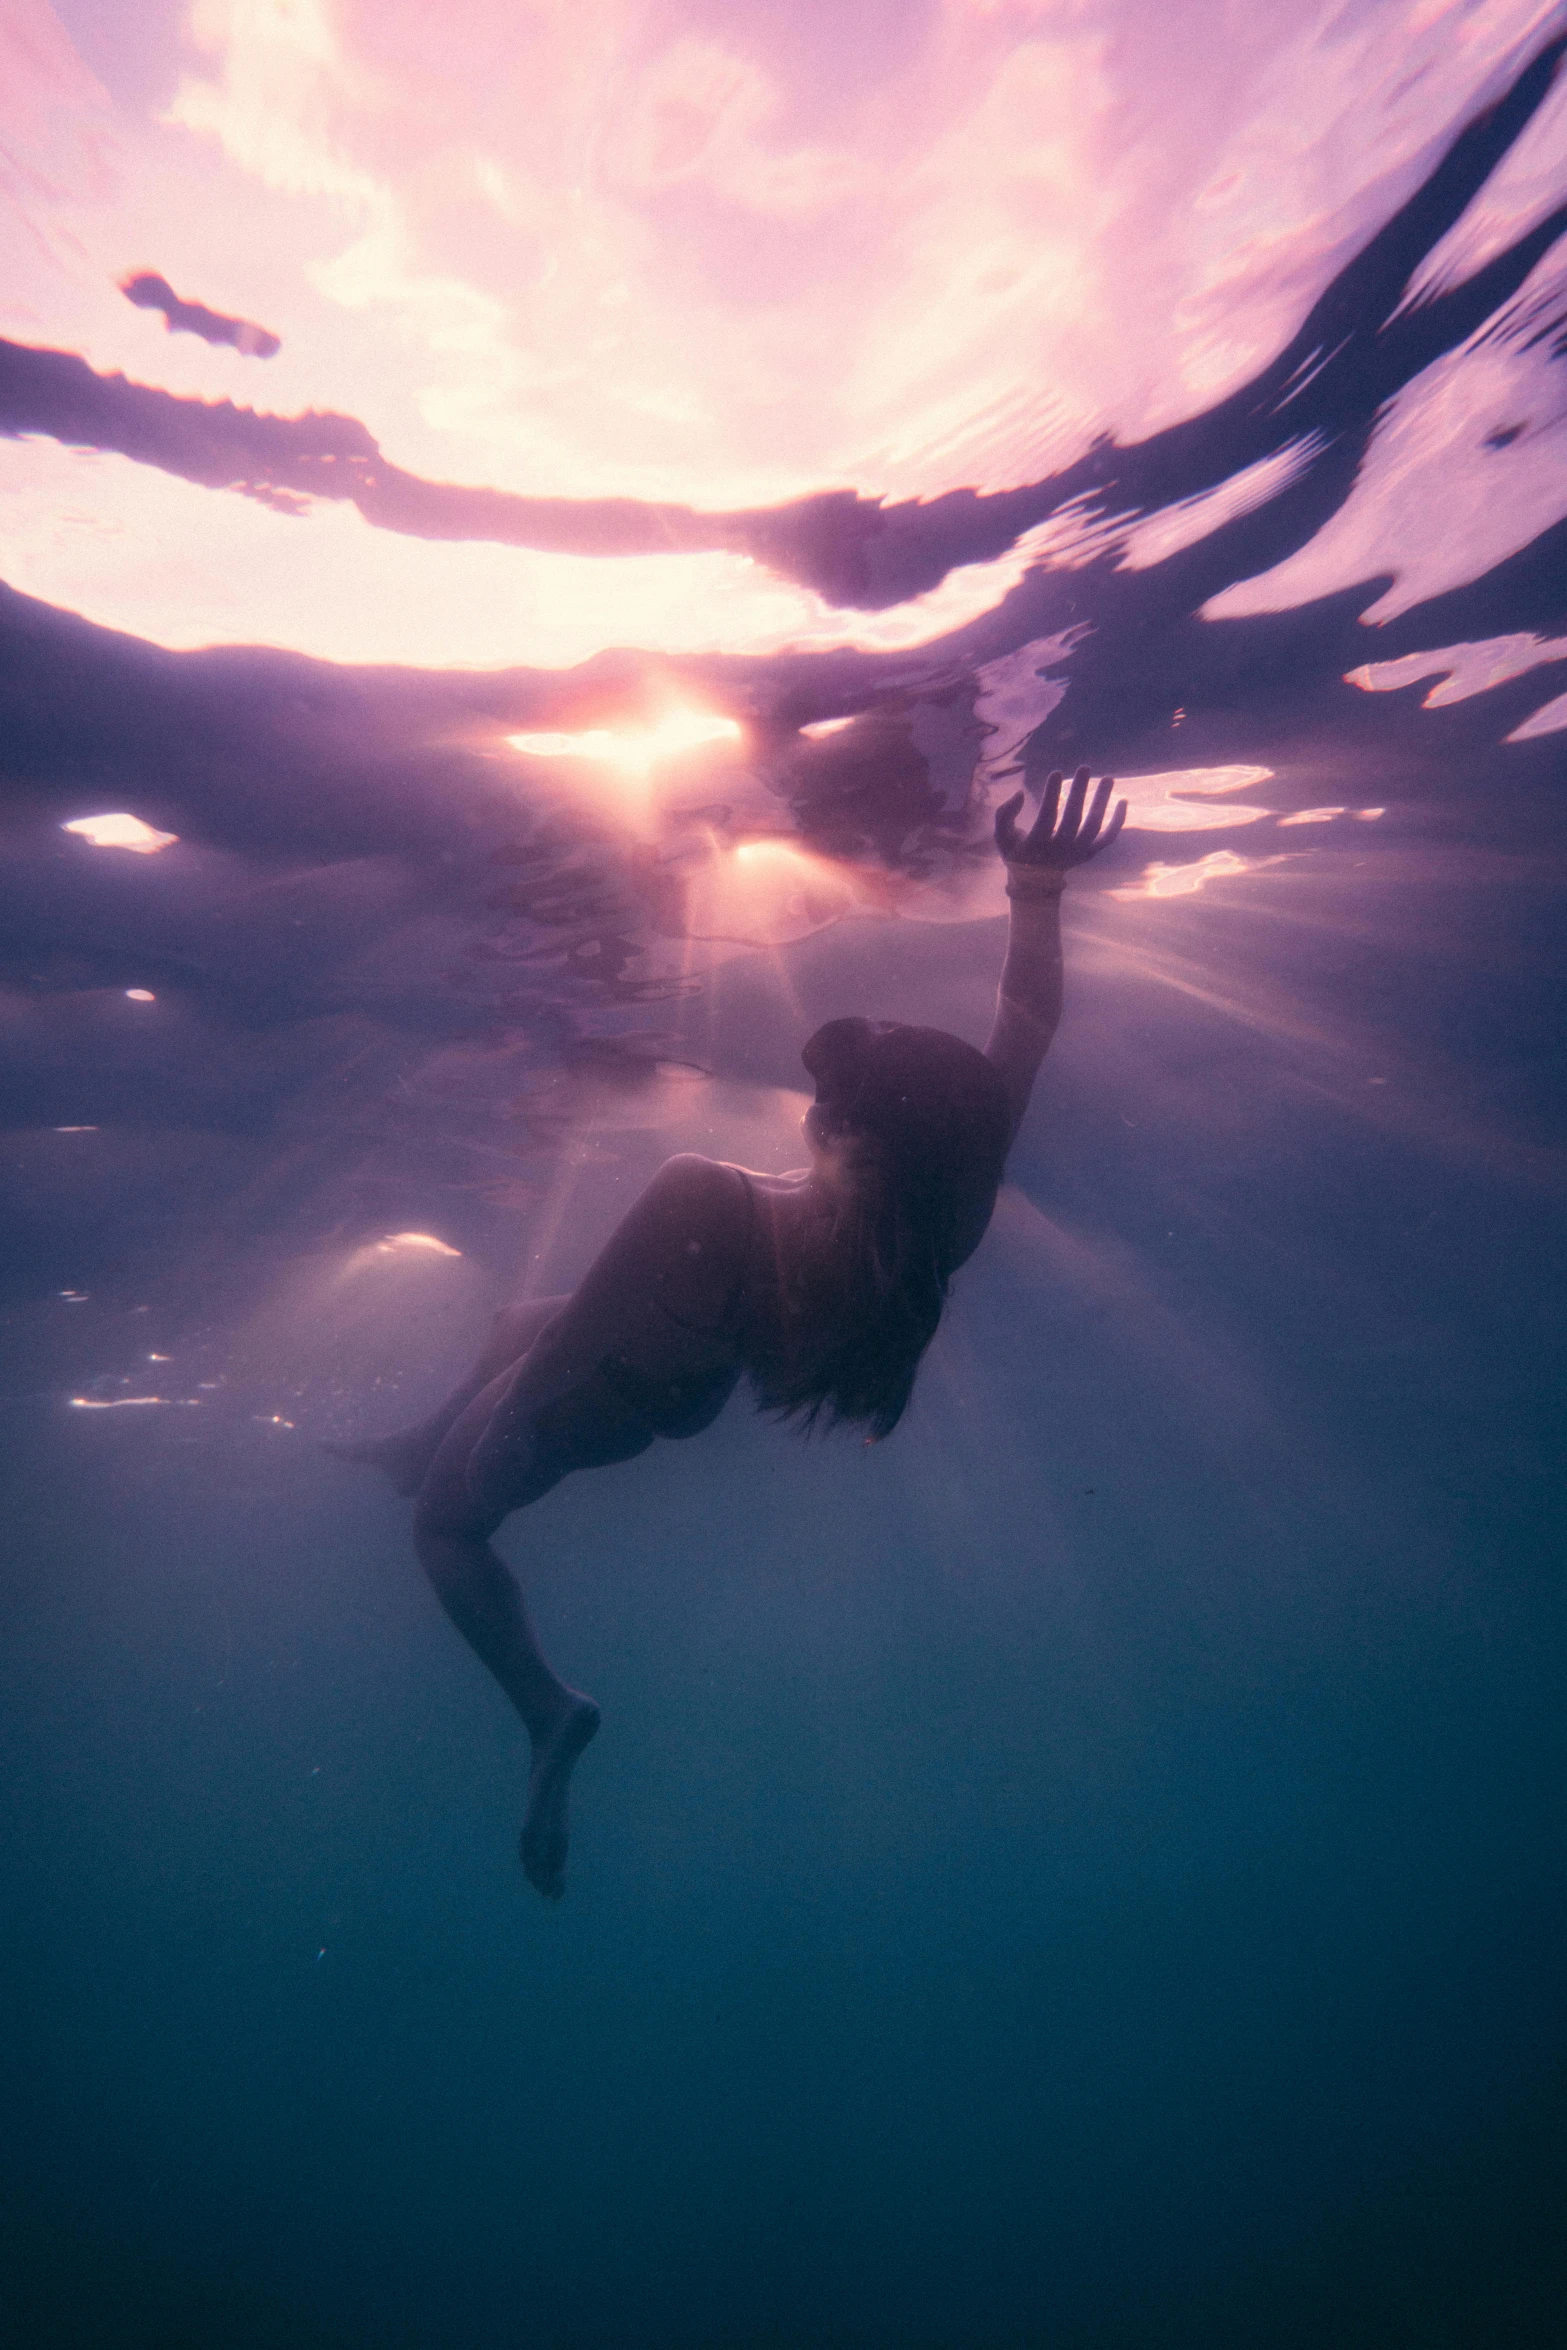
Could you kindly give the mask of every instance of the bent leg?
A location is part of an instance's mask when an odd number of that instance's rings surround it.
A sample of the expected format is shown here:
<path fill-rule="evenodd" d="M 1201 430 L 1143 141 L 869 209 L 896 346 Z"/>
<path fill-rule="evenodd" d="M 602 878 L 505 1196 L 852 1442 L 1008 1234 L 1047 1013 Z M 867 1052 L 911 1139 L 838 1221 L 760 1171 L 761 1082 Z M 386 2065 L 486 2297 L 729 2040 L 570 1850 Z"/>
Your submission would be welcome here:
<path fill-rule="evenodd" d="M 569 1300 L 557 1297 L 502 1309 L 496 1313 L 484 1349 L 470 1374 L 434 1413 L 415 1426 L 386 1437 L 347 1444 L 328 1443 L 324 1448 L 332 1456 L 380 1469 L 406 1499 L 418 1494 L 444 1441 L 466 1409 L 499 1374 L 517 1364 Z"/>
<path fill-rule="evenodd" d="M 488 1539 L 507 1511 L 478 1513 L 467 1489 L 466 1465 L 476 1432 L 484 1428 L 495 1399 L 488 1389 L 469 1405 L 441 1447 L 414 1509 L 417 1554 L 446 1613 L 513 1704 L 528 1731 L 532 1753 L 521 1855 L 527 1877 L 542 1894 L 557 1899 L 563 1893 L 567 1846 L 567 1793 L 573 1764 L 599 1728 L 600 1710 L 590 1698 L 561 1681 L 544 1655 L 520 1588 Z M 520 1507 L 549 1489 L 558 1477 L 540 1464 L 509 1506 Z"/>
<path fill-rule="evenodd" d="M 567 1794 L 573 1764 L 598 1730 L 601 1712 L 593 1700 L 561 1681 L 545 1658 L 519 1587 L 488 1541 L 475 1536 L 420 1528 L 416 1535 L 418 1555 L 447 1614 L 504 1689 L 524 1721 L 532 1752 L 520 1856 L 529 1881 L 545 1896 L 558 1899 L 563 1892 L 568 1845 Z"/>

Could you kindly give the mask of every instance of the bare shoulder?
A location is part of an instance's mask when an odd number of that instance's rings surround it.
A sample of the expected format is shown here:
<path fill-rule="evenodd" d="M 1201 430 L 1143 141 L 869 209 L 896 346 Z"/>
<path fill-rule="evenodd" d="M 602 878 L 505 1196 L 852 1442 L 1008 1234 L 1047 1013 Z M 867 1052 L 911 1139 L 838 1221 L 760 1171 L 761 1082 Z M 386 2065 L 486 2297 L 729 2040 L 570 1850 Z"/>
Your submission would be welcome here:
<path fill-rule="evenodd" d="M 747 1180 L 736 1167 L 685 1152 L 665 1161 L 634 1212 L 664 1283 L 684 1300 L 686 1308 L 701 1318 L 720 1317 L 748 1252 L 753 1212 Z"/>
<path fill-rule="evenodd" d="M 747 1215 L 746 1179 L 737 1167 L 693 1153 L 680 1153 L 663 1162 L 643 1198 L 656 1202 L 664 1213 L 700 1223 L 703 1219 L 730 1220 Z"/>

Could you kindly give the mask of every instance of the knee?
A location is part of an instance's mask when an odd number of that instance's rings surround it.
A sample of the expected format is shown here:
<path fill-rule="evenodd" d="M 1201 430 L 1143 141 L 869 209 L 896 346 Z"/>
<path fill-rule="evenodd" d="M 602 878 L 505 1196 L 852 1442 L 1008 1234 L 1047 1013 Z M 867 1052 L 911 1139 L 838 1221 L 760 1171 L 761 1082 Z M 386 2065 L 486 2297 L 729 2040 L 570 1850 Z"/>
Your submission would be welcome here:
<path fill-rule="evenodd" d="M 451 1548 L 487 1541 L 502 1521 L 499 1514 L 481 1509 L 476 1503 L 461 1472 L 448 1466 L 443 1473 L 432 1472 L 425 1480 L 413 1504 L 413 1529 L 415 1544 L 421 1558 L 433 1575 L 439 1562 L 446 1562 L 446 1571 L 451 1571 Z"/>

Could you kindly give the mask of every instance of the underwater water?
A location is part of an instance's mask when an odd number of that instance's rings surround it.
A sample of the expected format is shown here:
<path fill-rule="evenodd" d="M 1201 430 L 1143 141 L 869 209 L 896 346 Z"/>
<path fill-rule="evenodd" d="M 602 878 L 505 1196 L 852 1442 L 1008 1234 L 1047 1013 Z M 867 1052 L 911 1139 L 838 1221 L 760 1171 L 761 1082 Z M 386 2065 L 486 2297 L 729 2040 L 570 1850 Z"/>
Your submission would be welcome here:
<path fill-rule="evenodd" d="M 12 2350 L 1371 2350 L 1542 2350 L 1564 2338 L 1563 865 L 1567 700 L 1567 19 L 1532 0 L 1196 0 L 541 4 L 404 0 L 12 0 L 3 12 L 6 253 L 0 343 L 4 984 L 0 1423 L 7 1507 L 0 1656 L 0 2341 Z M 1067 1005 L 996 1209 L 891 1440 L 801 1439 L 735 1401 L 704 1436 L 562 1484 L 503 1533 L 559 1666 L 605 1709 L 576 1780 L 567 1896 L 541 1902 L 517 1866 L 526 1741 L 418 1572 L 404 1501 L 320 1447 L 418 1417 L 462 1374 L 497 1303 L 568 1289 L 669 1153 L 797 1165 L 807 1033 L 847 1011 L 986 1035 L 1005 938 L 995 804 L 1079 758 L 1119 778 L 1127 829 L 1066 896 Z"/>

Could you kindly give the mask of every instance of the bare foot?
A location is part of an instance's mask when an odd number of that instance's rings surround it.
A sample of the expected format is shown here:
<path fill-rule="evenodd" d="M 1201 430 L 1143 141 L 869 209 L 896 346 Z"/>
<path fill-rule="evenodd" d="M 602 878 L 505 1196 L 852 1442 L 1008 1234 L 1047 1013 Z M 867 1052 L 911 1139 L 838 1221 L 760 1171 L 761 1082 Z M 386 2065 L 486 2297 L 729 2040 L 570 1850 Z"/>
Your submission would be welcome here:
<path fill-rule="evenodd" d="M 567 1792 L 574 1763 L 600 1727 L 600 1709 L 590 1698 L 571 1690 L 566 1707 L 548 1736 L 534 1743 L 527 1806 L 520 1847 L 522 1863 L 529 1881 L 547 1898 L 559 1899 L 564 1892 L 567 1849 Z"/>

